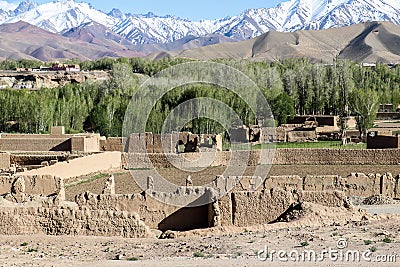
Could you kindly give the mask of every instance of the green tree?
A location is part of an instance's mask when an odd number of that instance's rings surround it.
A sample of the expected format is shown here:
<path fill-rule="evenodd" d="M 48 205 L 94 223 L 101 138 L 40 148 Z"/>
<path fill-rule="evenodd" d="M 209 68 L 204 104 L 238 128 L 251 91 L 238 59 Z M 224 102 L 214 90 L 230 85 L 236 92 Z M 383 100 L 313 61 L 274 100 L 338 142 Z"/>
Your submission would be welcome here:
<path fill-rule="evenodd" d="M 282 93 L 271 103 L 273 114 L 278 125 L 279 125 L 287 123 L 288 118 L 292 118 L 295 114 L 294 104 L 294 100 L 286 93 Z"/>
<path fill-rule="evenodd" d="M 379 107 L 379 100 L 378 93 L 370 89 L 365 90 L 359 89 L 355 89 L 350 95 L 349 99 L 350 105 L 351 110 L 355 116 L 360 134 L 360 137 L 366 136 L 368 129 L 372 127 Z"/>

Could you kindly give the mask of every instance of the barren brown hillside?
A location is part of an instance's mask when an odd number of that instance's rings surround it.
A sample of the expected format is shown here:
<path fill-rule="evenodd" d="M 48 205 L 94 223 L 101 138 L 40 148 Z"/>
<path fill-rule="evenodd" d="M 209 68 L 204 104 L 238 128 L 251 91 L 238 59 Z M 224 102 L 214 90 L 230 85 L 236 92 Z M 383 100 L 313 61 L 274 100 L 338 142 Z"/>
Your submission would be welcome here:
<path fill-rule="evenodd" d="M 115 42 L 109 41 L 103 44 L 98 43 L 94 44 L 74 38 L 69 38 L 48 32 L 37 27 L 24 22 L 16 22 L 18 23 L 0 25 L 0 59 L 38 59 L 44 61 L 59 59 L 70 59 L 74 58 L 89 59 L 95 59 L 103 57 L 116 57 L 125 56 L 130 57 L 143 55 L 137 52 L 129 50 Z"/>
<path fill-rule="evenodd" d="M 370 22 L 347 27 L 316 31 L 299 31 L 291 33 L 274 32 L 270 32 L 254 39 L 244 41 L 235 43 L 225 43 L 189 50 L 178 52 L 171 52 L 170 54 L 175 56 L 200 59 L 204 60 L 222 58 L 234 58 L 275 61 L 290 58 L 309 58 L 313 61 L 330 63 L 335 57 L 349 59 L 354 61 L 372 63 L 379 61 L 385 63 L 395 63 L 400 62 L 400 27 L 391 23 L 385 22 Z M 161 56 L 156 54 L 154 57 Z"/>

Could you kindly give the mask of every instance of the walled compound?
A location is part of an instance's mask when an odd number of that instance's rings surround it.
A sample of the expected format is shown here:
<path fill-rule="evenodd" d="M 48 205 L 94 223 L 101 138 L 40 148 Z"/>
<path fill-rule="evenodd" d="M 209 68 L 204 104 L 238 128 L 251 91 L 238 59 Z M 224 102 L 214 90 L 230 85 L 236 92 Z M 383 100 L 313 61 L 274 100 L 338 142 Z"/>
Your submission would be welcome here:
<path fill-rule="evenodd" d="M 67 158 L 62 162 L 46 165 L 39 169 L 29 170 L 0 177 L 0 234 L 31 234 L 42 233 L 56 235 L 90 235 L 136 237 L 154 236 L 150 229 L 183 231 L 200 228 L 227 226 L 244 227 L 274 222 L 299 203 L 314 203 L 330 208 L 344 208 L 358 212 L 350 202 L 349 197 L 367 198 L 377 196 L 396 199 L 400 198 L 399 176 L 388 173 L 382 174 L 371 174 L 353 173 L 346 177 L 332 175 L 314 176 L 271 176 L 264 180 L 257 176 L 217 176 L 210 185 L 204 187 L 193 186 L 190 182 L 174 191 L 165 193 L 157 191 L 157 180 L 147 176 L 147 187 L 143 191 L 130 194 L 116 194 L 116 185 L 113 175 L 107 179 L 101 194 L 86 192 L 77 194 L 74 201 L 66 201 L 64 180 L 81 175 L 99 172 L 114 168 L 120 169 L 123 163 L 125 167 L 144 168 L 197 167 L 207 167 L 209 162 L 198 161 L 200 153 L 173 153 L 174 144 L 182 142 L 188 146 L 197 146 L 199 136 L 188 134 L 174 140 L 172 135 L 164 141 L 171 145 L 171 153 L 158 153 L 158 148 L 155 144 L 162 144 L 164 139 L 159 140 L 157 135 L 148 134 L 134 135 L 125 144 L 128 151 L 135 151 L 144 147 L 148 153 L 130 153 L 112 152 L 96 153 L 78 158 Z M 292 165 L 323 164 L 368 165 L 385 164 L 397 165 L 400 161 L 400 151 L 395 149 L 360 150 L 321 149 L 265 149 L 266 157 L 259 150 L 243 153 L 248 157 L 244 161 L 240 157 L 235 160 L 244 166 L 252 166 L 269 164 Z M 201 152 L 211 161 L 211 166 L 229 166 L 231 157 L 230 152 L 225 151 Z M 30 156 L 7 153 L 0 154 L 2 164 L 6 167 L 17 162 L 34 161 Z M 123 138 L 104 140 L 96 137 L 106 150 L 124 147 Z M 74 137 L 65 136 L 60 128 L 58 133 L 54 132 L 50 135 L 69 138 L 72 147 Z M 180 202 L 182 195 L 190 204 Z M 144 146 L 135 147 L 139 142 L 143 142 Z M 13 139 L 6 134 L 4 140 Z M 57 158 L 61 154 L 50 154 Z M 273 162 L 267 161 L 274 155 Z M 207 144 L 215 145 L 213 140 Z M 134 166 L 126 166 L 133 162 Z"/>
<path fill-rule="evenodd" d="M 338 123 L 340 118 L 336 116 L 309 115 L 295 116 L 286 123 L 278 127 L 264 127 L 260 125 L 253 125 L 249 127 L 245 126 L 234 128 L 230 130 L 231 141 L 243 143 L 246 142 L 258 143 L 273 142 L 311 142 L 319 140 L 326 140 L 328 139 L 333 140 L 339 138 L 340 129 Z M 359 134 L 356 130 L 356 122 L 354 117 L 348 117 L 346 123 L 348 133 L 354 133 Z"/>
<path fill-rule="evenodd" d="M 166 193 L 154 191 L 150 182 L 149 188 L 141 193 L 127 194 L 115 194 L 113 175 L 109 177 L 105 183 L 103 193 L 99 195 L 88 192 L 77 195 L 74 202 L 65 201 L 64 179 L 50 175 L 21 175 L 0 178 L 0 213 L 2 217 L 0 230 L 2 234 L 26 234 L 43 233 L 55 235 L 63 234 L 76 235 L 99 235 L 131 237 L 143 237 L 151 235 L 149 229 L 170 230 L 185 230 L 221 226 L 234 226 L 243 227 L 273 222 L 298 203 L 308 202 L 334 208 L 343 207 L 356 211 L 347 198 L 356 197 L 365 198 L 378 195 L 391 198 L 400 198 L 399 176 L 394 177 L 391 173 L 382 174 L 370 174 L 354 173 L 346 177 L 332 175 L 322 176 L 272 176 L 263 181 L 258 177 L 228 177 L 218 176 L 210 186 L 206 187 L 187 186 L 178 188 L 176 192 Z M 192 205 L 181 206 L 173 201 L 183 194 Z M 164 200 L 179 205 L 166 204 Z M 256 183 L 261 183 L 260 187 L 254 188 Z"/>
<path fill-rule="evenodd" d="M 51 134 L 10 134 L 0 133 L 0 151 L 61 151 L 84 152 L 100 152 L 100 141 L 105 139 L 98 134 L 66 134 L 63 126 L 56 126 L 51 129 Z"/>

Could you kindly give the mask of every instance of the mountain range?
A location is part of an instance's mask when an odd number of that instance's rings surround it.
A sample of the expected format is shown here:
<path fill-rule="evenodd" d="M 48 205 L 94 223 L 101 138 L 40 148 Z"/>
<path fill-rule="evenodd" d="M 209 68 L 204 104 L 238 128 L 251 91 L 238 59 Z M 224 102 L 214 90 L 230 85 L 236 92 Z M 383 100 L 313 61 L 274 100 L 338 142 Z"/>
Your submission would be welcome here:
<path fill-rule="evenodd" d="M 390 22 L 390 24 L 377 23 L 391 33 L 397 32 L 395 25 L 400 25 L 400 0 L 291 0 L 284 2 L 273 8 L 249 9 L 238 15 L 214 20 L 192 21 L 174 16 L 158 16 L 152 13 L 144 14 L 126 14 L 115 8 L 108 13 L 97 10 L 87 3 L 70 0 L 59 0 L 39 5 L 31 1 L 23 1 L 16 5 L 0 0 L 0 29 L 1 35 L 0 58 L 35 58 L 43 60 L 66 57 L 66 58 L 77 57 L 91 59 L 106 56 L 139 56 L 153 53 L 154 57 L 160 56 L 159 51 L 166 51 L 171 55 L 190 55 L 189 51 L 175 52 L 185 50 L 197 50 L 191 54 L 196 55 L 206 46 L 212 50 L 221 47 L 235 47 L 247 46 L 240 43 L 269 42 L 271 38 L 281 38 L 290 40 L 279 45 L 286 47 L 291 45 L 293 40 L 306 36 L 315 36 L 329 29 L 336 34 L 342 35 L 341 29 L 336 31 L 332 29 L 359 24 L 358 28 L 369 27 L 365 22 L 383 21 Z M 335 55 L 346 55 L 337 46 L 328 44 L 334 40 L 323 37 L 327 45 L 335 47 Z M 351 34 L 344 39 L 351 42 L 358 37 Z M 28 32 L 36 32 L 40 38 L 29 37 Z M 260 54 L 252 53 L 251 58 L 260 57 Z M 51 43 L 51 39 L 60 41 L 55 45 Z M 75 50 L 82 45 L 84 50 Z M 308 54 L 299 50 L 299 54 Z M 12 28 L 18 30 L 13 33 Z M 279 53 L 275 52 L 277 58 Z"/>

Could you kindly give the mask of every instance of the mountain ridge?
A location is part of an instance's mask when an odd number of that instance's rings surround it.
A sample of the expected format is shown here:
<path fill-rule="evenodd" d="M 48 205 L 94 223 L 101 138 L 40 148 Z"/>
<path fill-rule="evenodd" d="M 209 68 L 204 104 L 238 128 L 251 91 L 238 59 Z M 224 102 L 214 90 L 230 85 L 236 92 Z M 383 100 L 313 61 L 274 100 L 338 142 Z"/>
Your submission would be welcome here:
<path fill-rule="evenodd" d="M 239 15 L 213 20 L 191 21 L 187 19 L 182 19 L 172 15 L 158 16 L 150 12 L 146 14 L 125 14 L 118 9 L 114 9 L 107 13 L 97 10 L 87 3 L 70 0 L 59 0 L 39 5 L 32 1 L 28 0 L 20 3 L 15 10 L 0 10 L 0 23 L 14 23 L 21 20 L 55 33 L 63 33 L 69 30 L 86 24 L 90 22 L 95 22 L 103 25 L 108 29 L 135 45 L 142 44 L 161 44 L 170 43 L 184 38 L 188 36 L 201 37 L 209 35 L 220 35 L 235 41 L 250 39 L 261 35 L 269 31 L 292 32 L 298 30 L 317 30 L 348 26 L 363 22 L 380 21 L 387 21 L 400 25 L 400 1 L 396 0 L 290 0 L 283 2 L 272 8 L 247 9 Z M 0 1 L 6 6 L 7 1 Z"/>
<path fill-rule="evenodd" d="M 148 57 L 158 59 L 167 56 L 189 58 L 203 60 L 208 60 L 224 58 L 276 61 L 292 58 L 308 58 L 314 62 L 332 63 L 336 58 L 347 59 L 357 62 L 368 63 L 373 63 L 380 62 L 390 64 L 400 64 L 400 26 L 387 22 L 368 22 L 340 28 L 335 28 L 324 30 L 303 30 L 285 33 L 272 31 L 250 40 L 232 43 L 224 43 L 182 51 L 154 53 Z"/>

